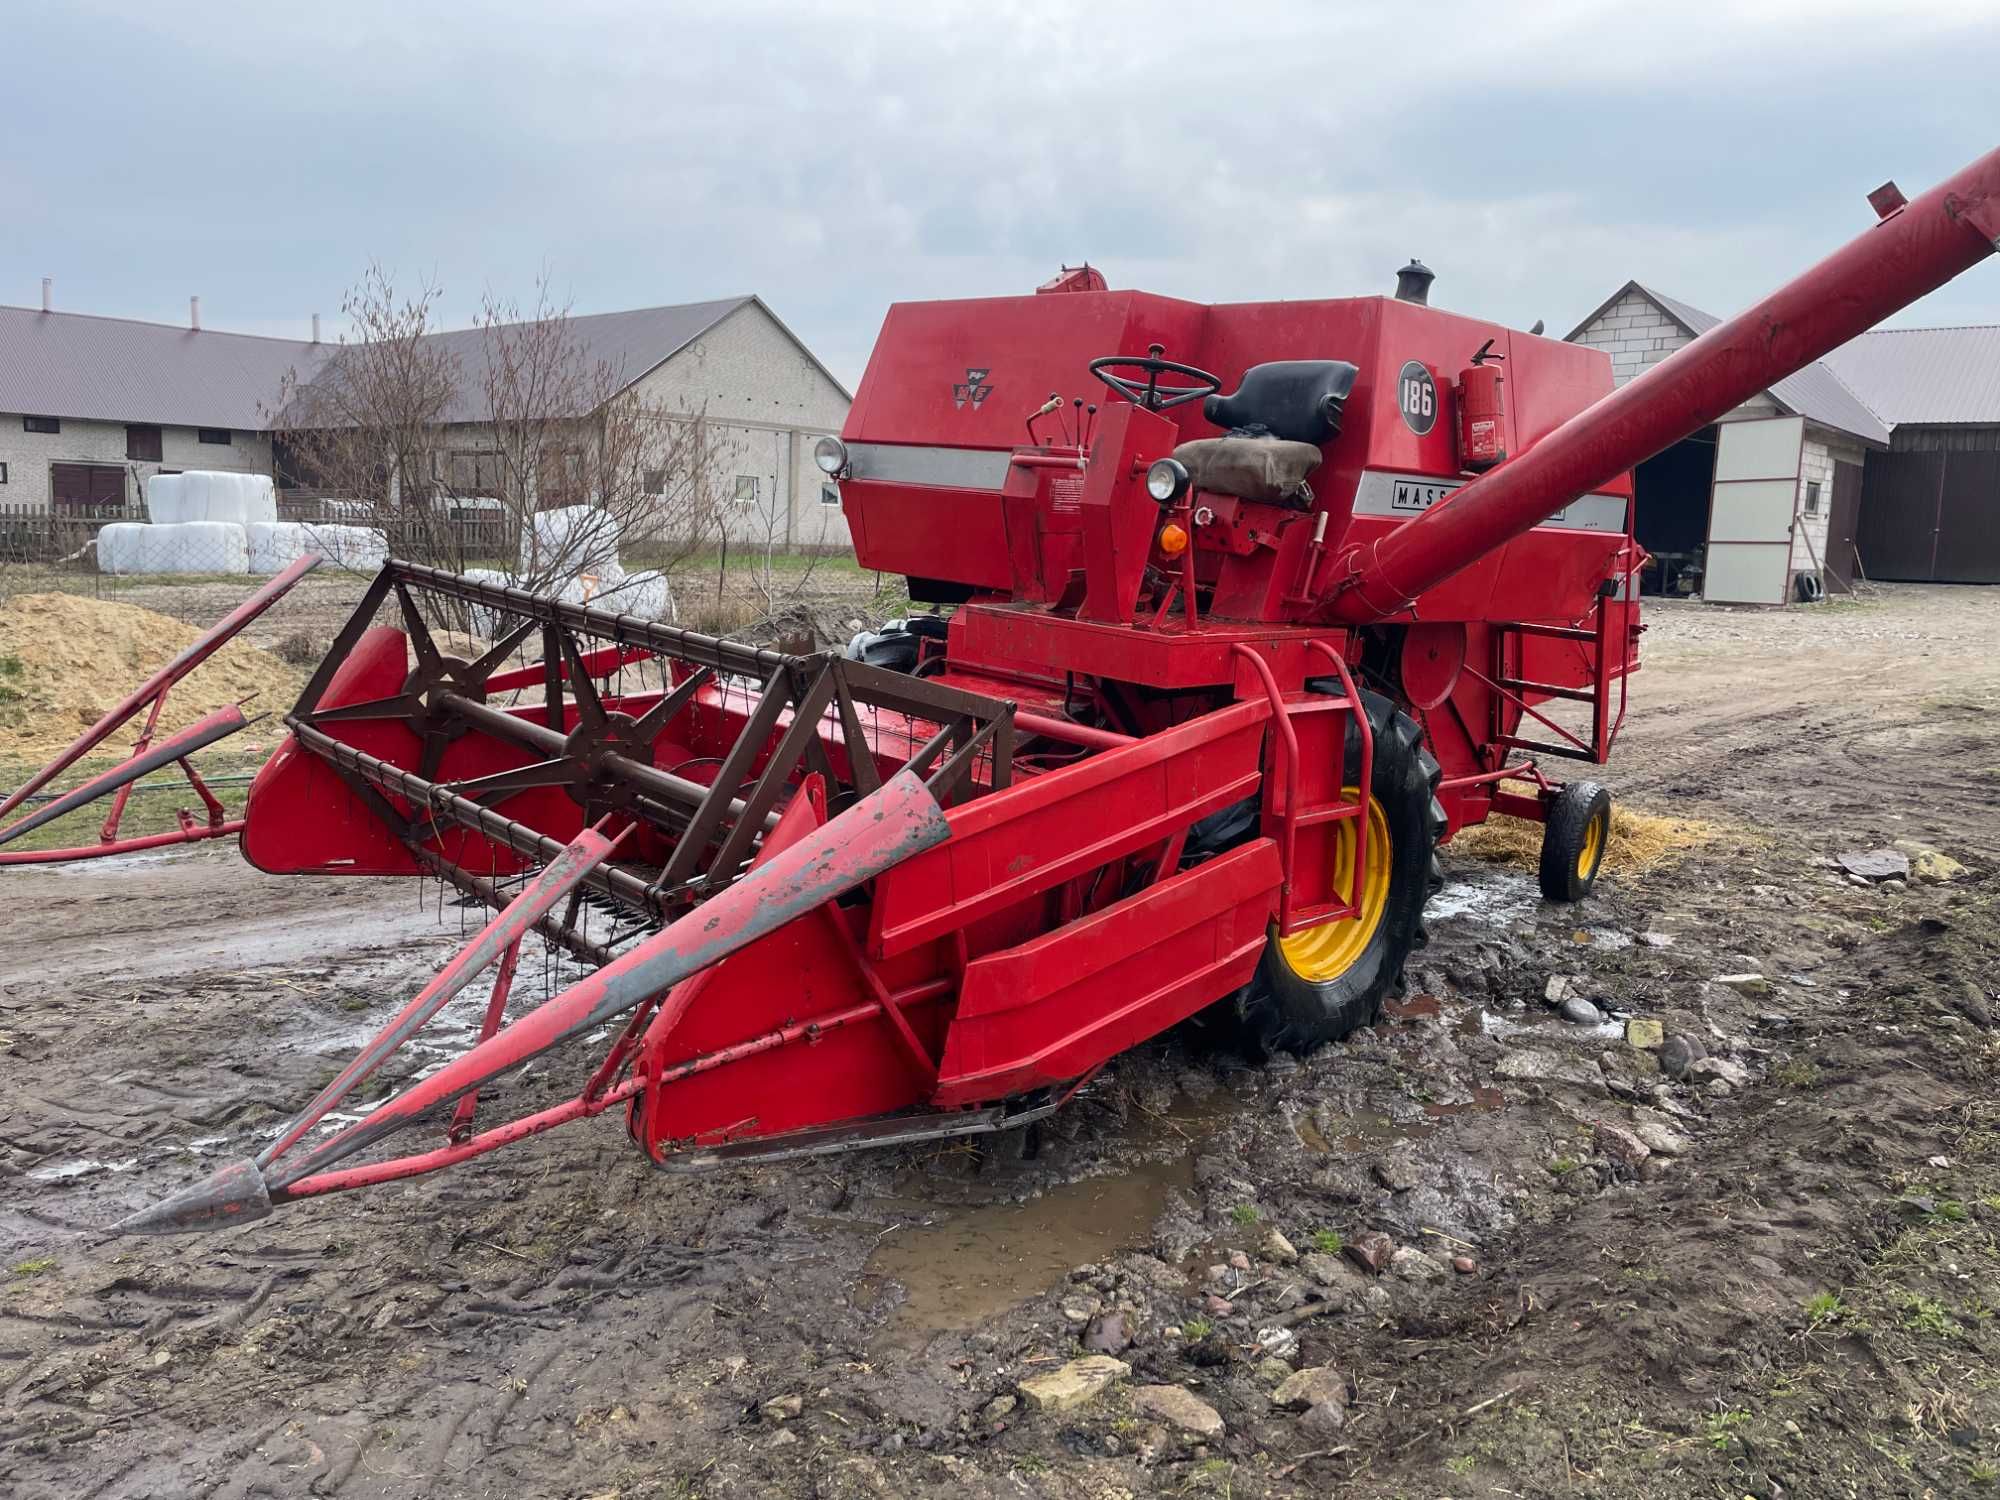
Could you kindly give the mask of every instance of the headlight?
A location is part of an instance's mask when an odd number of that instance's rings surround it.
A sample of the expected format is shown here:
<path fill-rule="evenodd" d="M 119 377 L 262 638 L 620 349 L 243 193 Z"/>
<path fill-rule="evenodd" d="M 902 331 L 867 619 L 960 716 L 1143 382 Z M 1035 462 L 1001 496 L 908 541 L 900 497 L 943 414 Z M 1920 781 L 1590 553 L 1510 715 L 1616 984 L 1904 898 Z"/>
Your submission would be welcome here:
<path fill-rule="evenodd" d="M 1186 490 L 1190 481 L 1189 472 L 1182 464 L 1171 458 L 1155 461 L 1146 472 L 1146 487 L 1149 495 L 1163 506 L 1178 499 Z"/>
<path fill-rule="evenodd" d="M 849 460 L 847 449 L 838 437 L 826 436 L 818 440 L 814 448 L 814 462 L 825 474 L 837 477 L 847 469 Z"/>

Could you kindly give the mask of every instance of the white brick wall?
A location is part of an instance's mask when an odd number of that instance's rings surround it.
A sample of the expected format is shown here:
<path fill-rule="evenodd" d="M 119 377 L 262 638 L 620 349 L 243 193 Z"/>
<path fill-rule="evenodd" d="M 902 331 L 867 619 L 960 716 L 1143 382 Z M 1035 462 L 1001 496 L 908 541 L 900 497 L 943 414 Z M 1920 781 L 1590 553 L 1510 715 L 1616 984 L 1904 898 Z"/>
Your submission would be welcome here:
<path fill-rule="evenodd" d="M 1825 429 L 1808 426 L 1802 451 L 1797 512 L 1798 524 L 1794 534 L 1791 566 L 1794 572 L 1816 572 L 1825 569 L 1835 462 L 1863 464 L 1864 450 Z M 1818 514 L 1807 514 L 1808 485 L 1819 484 Z"/>
<path fill-rule="evenodd" d="M 51 435 L 25 432 L 23 413 L 0 413 L 0 463 L 6 464 L 7 482 L 0 486 L 0 505 L 23 504 L 44 509 L 50 504 L 50 472 L 52 464 L 72 462 L 113 465 L 127 470 L 126 500 L 135 502 L 141 498 L 130 475 L 136 470 L 140 482 L 163 469 L 271 473 L 271 442 L 266 434 L 236 431 L 229 446 L 200 444 L 195 428 L 167 427 L 162 429 L 162 463 L 128 463 L 125 424 L 61 418 L 61 432 Z"/>
<path fill-rule="evenodd" d="M 842 510 L 820 503 L 822 476 L 811 460 L 817 437 L 841 430 L 850 401 L 760 306 L 749 303 L 638 383 L 641 399 L 668 411 L 706 410 L 719 442 L 733 448 L 723 480 L 725 518 L 733 540 L 760 545 L 771 532 L 782 547 L 852 547 Z M 732 499 L 736 474 L 756 479 L 758 501 L 738 507 Z"/>
<path fill-rule="evenodd" d="M 1575 337 L 1574 342 L 1606 351 L 1611 357 L 1615 385 L 1621 385 L 1692 340 L 1689 335 L 1654 303 L 1637 291 L 1629 291 Z"/>

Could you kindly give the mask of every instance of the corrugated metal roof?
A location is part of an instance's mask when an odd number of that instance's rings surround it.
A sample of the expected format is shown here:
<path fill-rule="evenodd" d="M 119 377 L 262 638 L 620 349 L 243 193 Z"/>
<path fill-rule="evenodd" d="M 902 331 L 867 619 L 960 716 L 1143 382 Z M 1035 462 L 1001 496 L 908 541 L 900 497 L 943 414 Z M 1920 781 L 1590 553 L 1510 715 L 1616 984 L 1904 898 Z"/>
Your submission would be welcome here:
<path fill-rule="evenodd" d="M 0 306 L 0 411 L 88 420 L 260 430 L 267 426 L 288 370 L 309 381 L 337 346 L 76 314 Z M 569 318 L 589 364 L 605 364 L 625 383 L 638 379 L 756 297 L 742 297 Z M 474 328 L 431 335 L 458 357 L 463 375 L 447 421 L 478 421 L 493 334 Z"/>
<path fill-rule="evenodd" d="M 1857 396 L 1826 361 L 1818 361 L 1768 387 L 1771 395 L 1788 411 L 1816 423 L 1886 447 L 1890 439 L 1884 416 Z M 1643 285 L 1632 283 L 1696 337 L 1719 325 L 1723 319 Z"/>
<path fill-rule="evenodd" d="M 302 375 L 315 368 L 330 346 L 78 314 L 0 306 L 0 411 L 86 420 L 258 430 L 265 426 L 287 370 L 297 367 Z"/>
<path fill-rule="evenodd" d="M 1874 330 L 1833 351 L 1825 360 L 1883 421 L 1892 424 L 2000 424 L 2000 325 Z"/>
<path fill-rule="evenodd" d="M 568 332 L 578 341 L 586 368 L 601 364 L 610 371 L 621 388 L 649 372 L 755 298 L 744 296 L 706 302 L 656 307 L 593 315 L 570 315 Z M 461 375 L 454 400 L 442 419 L 452 422 L 476 422 L 486 419 L 485 383 L 496 339 L 494 330 L 480 328 L 445 332 L 430 337 L 445 346 L 459 361 Z"/>

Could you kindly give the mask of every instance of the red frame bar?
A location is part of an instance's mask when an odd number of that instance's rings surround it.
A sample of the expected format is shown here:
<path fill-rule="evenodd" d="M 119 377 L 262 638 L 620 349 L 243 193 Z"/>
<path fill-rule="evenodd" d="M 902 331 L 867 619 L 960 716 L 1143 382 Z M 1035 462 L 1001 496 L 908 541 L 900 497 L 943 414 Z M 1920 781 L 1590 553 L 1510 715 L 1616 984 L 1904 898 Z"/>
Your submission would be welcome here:
<path fill-rule="evenodd" d="M 34 776 L 0 802 L 0 818 L 11 811 L 111 735 L 145 705 L 178 683 L 323 561 L 317 555 L 300 558 L 268 582 L 107 713 Z"/>

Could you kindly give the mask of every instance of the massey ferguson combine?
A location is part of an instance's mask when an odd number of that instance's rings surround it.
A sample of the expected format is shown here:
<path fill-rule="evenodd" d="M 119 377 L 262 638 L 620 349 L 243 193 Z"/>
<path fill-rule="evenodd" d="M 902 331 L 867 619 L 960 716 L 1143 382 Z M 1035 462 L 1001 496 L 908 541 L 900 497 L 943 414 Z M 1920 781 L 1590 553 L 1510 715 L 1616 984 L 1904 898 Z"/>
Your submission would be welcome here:
<path fill-rule="evenodd" d="M 914 598 L 956 608 L 842 654 L 788 655 L 391 561 L 286 718 L 290 736 L 254 782 L 240 834 L 244 857 L 271 873 L 438 877 L 496 912 L 488 926 L 259 1154 L 127 1221 L 130 1230 L 198 1230 L 263 1216 L 274 1204 L 426 1172 L 617 1106 L 636 1145 L 664 1169 L 991 1132 L 1047 1116 L 1120 1052 L 1202 1012 L 1257 1049 L 1305 1050 L 1373 1021 L 1419 944 L 1440 841 L 1495 812 L 1544 824 L 1541 887 L 1555 901 L 1589 892 L 1607 841 L 1609 797 L 1563 769 L 1604 760 L 1621 723 L 1639 632 L 1630 468 L 1976 263 L 2000 237 L 2000 151 L 1911 203 L 1890 184 L 1870 196 L 1879 222 L 1801 277 L 1615 392 L 1603 355 L 1425 305 L 1426 271 L 1413 264 L 1397 297 L 1208 306 L 1107 286 L 1095 270 L 1067 271 L 1032 295 L 892 307 L 841 437 L 821 442 L 864 566 L 908 575 Z M 354 1118 L 354 1089 L 487 969 L 495 971 L 477 1044 Z M 479 1088 L 558 1045 L 604 1039 L 574 1099 L 480 1129 Z M 533 931 L 594 971 L 510 1020 L 507 1005 L 523 940 Z M 483 607 L 514 623 L 476 660 L 444 654 L 426 623 L 436 604 Z M 76 793 L 96 797 L 234 727 L 228 709 Z M 128 718 L 169 688 L 184 659 L 120 708 Z M 231 832 L 218 807 L 171 838 Z M 410 1154 L 389 1149 L 412 1126 L 443 1132 Z"/>

